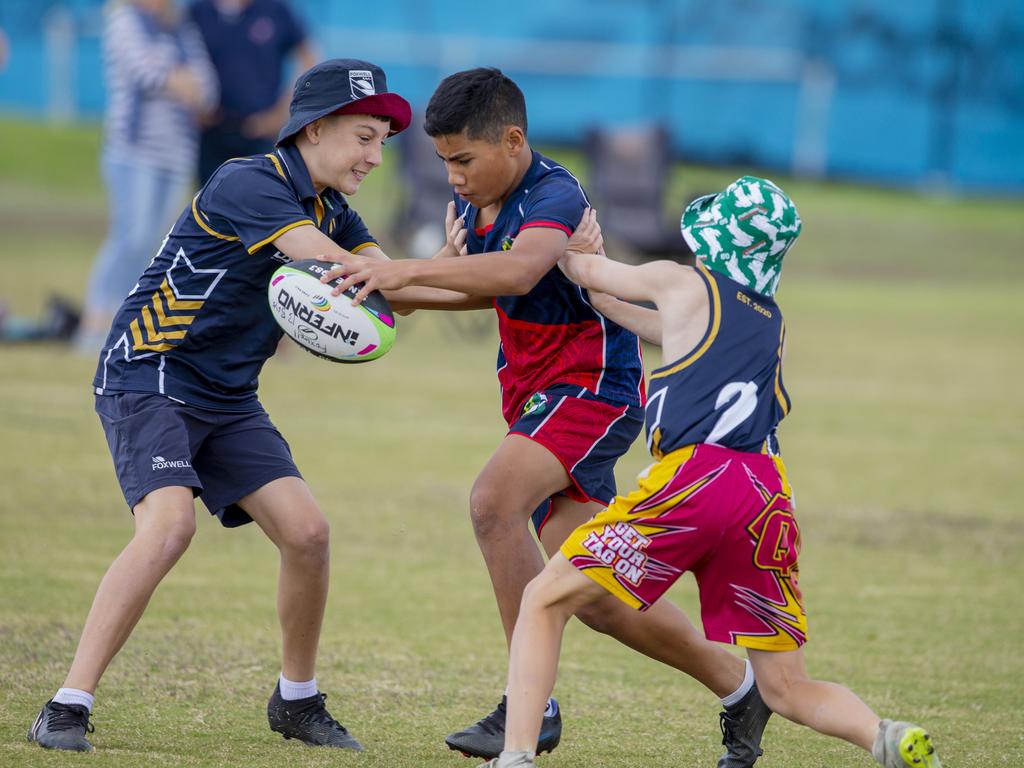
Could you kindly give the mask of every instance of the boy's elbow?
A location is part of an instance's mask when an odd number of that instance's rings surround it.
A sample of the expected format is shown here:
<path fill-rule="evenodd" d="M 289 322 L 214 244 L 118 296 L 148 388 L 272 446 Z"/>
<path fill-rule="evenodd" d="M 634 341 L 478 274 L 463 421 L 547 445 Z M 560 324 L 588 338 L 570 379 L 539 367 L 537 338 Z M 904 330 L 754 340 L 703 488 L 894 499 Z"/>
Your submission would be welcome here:
<path fill-rule="evenodd" d="M 501 295 L 511 295 L 520 296 L 529 293 L 537 284 L 543 275 L 535 275 L 528 273 L 523 273 L 510 276 L 506 289 Z"/>
<path fill-rule="evenodd" d="M 591 261 L 587 259 L 576 259 L 571 262 L 570 269 L 566 271 L 566 275 L 571 281 L 584 288 L 589 289 L 594 287 L 592 283 L 593 277 L 593 271 Z"/>
<path fill-rule="evenodd" d="M 502 295 L 513 296 L 522 296 L 529 293 L 533 286 L 523 281 L 518 281 L 513 284 L 505 291 L 502 292 Z"/>

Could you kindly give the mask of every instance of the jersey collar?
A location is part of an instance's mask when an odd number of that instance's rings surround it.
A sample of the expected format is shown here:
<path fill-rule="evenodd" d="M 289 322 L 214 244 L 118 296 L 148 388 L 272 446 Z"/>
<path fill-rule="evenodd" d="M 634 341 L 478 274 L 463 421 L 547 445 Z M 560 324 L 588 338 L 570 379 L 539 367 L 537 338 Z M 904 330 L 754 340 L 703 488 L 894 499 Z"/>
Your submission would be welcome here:
<path fill-rule="evenodd" d="M 314 187 L 307 167 L 296 145 L 292 142 L 277 148 L 275 152 L 284 162 L 285 169 L 294 188 L 301 200 L 312 200 L 318 197 Z M 332 188 L 328 187 L 319 195 L 320 199 L 338 203 L 337 209 L 348 208 L 347 202 L 341 193 Z"/>
<path fill-rule="evenodd" d="M 294 143 L 289 143 L 276 149 L 276 153 L 285 161 L 286 170 L 293 186 L 301 199 L 309 199 L 317 196 L 307 167 L 298 149 Z"/>

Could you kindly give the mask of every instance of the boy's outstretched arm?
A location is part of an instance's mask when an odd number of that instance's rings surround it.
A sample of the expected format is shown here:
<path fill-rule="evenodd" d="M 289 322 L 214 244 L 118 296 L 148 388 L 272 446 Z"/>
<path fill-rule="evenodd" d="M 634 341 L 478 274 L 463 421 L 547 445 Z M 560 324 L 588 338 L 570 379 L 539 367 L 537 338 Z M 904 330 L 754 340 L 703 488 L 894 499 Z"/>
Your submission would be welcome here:
<path fill-rule="evenodd" d="M 471 296 L 462 292 L 431 288 L 411 287 L 397 291 L 384 291 L 395 312 L 406 313 L 415 309 L 436 309 L 459 310 L 491 308 L 491 299 L 487 297 Z M 278 237 L 274 242 L 275 247 L 292 260 L 313 259 L 338 263 L 339 257 L 352 255 L 315 227 L 311 225 L 294 228 Z M 375 244 L 358 249 L 359 256 L 380 261 L 390 261 L 389 257 Z M 452 221 L 449 225 L 449 235 L 446 247 L 459 247 L 465 236 L 459 237 L 459 231 Z"/>
<path fill-rule="evenodd" d="M 644 340 L 654 344 L 661 345 L 662 341 L 661 318 L 657 309 L 644 307 L 627 302 L 605 293 L 592 290 L 588 292 L 591 305 L 599 312 L 613 322 L 637 335 Z"/>
<path fill-rule="evenodd" d="M 457 311 L 487 309 L 493 308 L 493 298 L 484 296 L 474 296 L 460 292 L 437 288 L 413 286 L 395 290 L 383 290 L 383 294 L 395 311 L 404 314 L 417 309 Z"/>
<path fill-rule="evenodd" d="M 692 269 L 669 261 L 656 261 L 634 266 L 612 260 L 603 255 L 590 253 L 579 253 L 569 250 L 558 263 L 568 278 L 589 291 L 600 292 L 592 295 L 593 306 L 614 322 L 651 342 L 661 344 L 662 310 L 683 292 L 689 290 L 693 281 L 698 279 Z M 632 305 L 628 301 L 644 301 L 654 303 L 658 310 Z"/>
<path fill-rule="evenodd" d="M 530 228 L 519 233 L 510 251 L 492 252 L 449 258 L 384 262 L 359 255 L 342 255 L 336 261 L 341 265 L 324 278 L 325 282 L 343 274 L 349 274 L 344 283 L 331 291 L 335 296 L 351 285 L 361 282 L 364 286 L 353 300 L 357 304 L 372 290 L 397 290 L 411 285 L 449 289 L 477 296 L 525 295 L 553 267 L 564 252 L 568 238 L 563 231 L 547 228 Z"/>

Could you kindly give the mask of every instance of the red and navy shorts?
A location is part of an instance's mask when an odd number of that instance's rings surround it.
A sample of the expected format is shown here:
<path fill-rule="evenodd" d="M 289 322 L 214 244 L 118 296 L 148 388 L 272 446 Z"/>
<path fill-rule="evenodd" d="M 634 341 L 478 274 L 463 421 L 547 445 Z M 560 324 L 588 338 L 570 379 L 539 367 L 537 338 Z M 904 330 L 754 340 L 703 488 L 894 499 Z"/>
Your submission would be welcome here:
<path fill-rule="evenodd" d="M 522 435 L 545 447 L 562 463 L 571 480 L 571 485 L 560 493 L 571 499 L 584 503 L 592 501 L 607 505 L 616 495 L 614 468 L 616 461 L 629 449 L 643 427 L 644 412 L 642 407 L 610 402 L 581 387 L 564 385 L 550 388 L 534 394 L 524 404 L 519 417 L 509 428 L 509 433 Z M 539 535 L 551 512 L 552 500 L 548 499 L 535 510 L 531 518 Z"/>
<path fill-rule="evenodd" d="M 179 486 L 191 488 L 225 527 L 237 527 L 253 520 L 236 502 L 270 482 L 285 476 L 301 477 L 286 441 L 274 426 L 264 410 L 240 413 L 199 409 L 158 394 L 115 393 L 95 396 L 95 407 L 105 432 L 119 482 L 128 506 L 133 509 L 147 494 L 161 487 Z"/>

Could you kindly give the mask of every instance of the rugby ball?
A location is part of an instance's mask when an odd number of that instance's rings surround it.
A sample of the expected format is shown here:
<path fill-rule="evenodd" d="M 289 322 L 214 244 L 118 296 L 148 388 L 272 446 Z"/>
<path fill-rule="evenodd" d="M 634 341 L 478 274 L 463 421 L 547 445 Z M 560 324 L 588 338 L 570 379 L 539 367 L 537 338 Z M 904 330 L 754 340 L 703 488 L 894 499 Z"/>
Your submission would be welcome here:
<path fill-rule="evenodd" d="M 274 318 L 286 334 L 302 347 L 313 354 L 334 362 L 357 363 L 378 359 L 392 348 L 396 334 L 395 318 L 388 302 L 378 291 L 372 291 L 360 305 L 354 307 L 351 302 L 360 285 L 351 287 L 338 296 L 331 295 L 331 289 L 342 283 L 343 277 L 326 284 L 320 278 L 336 265 L 330 262 L 308 259 L 285 264 L 275 271 L 268 285 L 268 302 Z"/>

